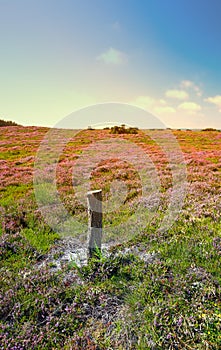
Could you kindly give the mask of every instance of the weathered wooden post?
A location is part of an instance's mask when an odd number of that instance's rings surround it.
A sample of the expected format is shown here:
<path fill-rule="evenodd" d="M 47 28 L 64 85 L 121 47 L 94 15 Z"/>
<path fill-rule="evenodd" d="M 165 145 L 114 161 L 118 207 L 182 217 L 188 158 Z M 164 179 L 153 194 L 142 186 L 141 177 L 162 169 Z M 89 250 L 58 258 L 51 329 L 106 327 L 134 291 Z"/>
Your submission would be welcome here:
<path fill-rule="evenodd" d="M 95 254 L 97 250 L 101 251 L 102 229 L 102 190 L 94 190 L 96 191 L 91 191 L 87 193 L 88 213 L 88 258 L 92 258 Z"/>

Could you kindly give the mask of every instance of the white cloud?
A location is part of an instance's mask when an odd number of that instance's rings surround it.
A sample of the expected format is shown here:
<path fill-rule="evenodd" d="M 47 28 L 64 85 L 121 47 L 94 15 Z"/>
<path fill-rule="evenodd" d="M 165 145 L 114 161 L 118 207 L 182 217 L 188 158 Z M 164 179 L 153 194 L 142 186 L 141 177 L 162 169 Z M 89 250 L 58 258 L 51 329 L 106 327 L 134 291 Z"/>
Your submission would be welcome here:
<path fill-rule="evenodd" d="M 219 108 L 219 112 L 221 112 L 221 95 L 215 95 L 217 96 L 209 97 L 206 99 L 204 100 L 207 102 L 214 104 Z"/>
<path fill-rule="evenodd" d="M 156 106 L 154 109 L 154 110 L 156 113 L 156 114 L 160 113 L 158 114 L 170 113 L 168 114 L 172 113 L 176 113 L 176 112 L 175 108 L 174 108 L 170 106 Z"/>
<path fill-rule="evenodd" d="M 202 110 L 200 109 L 202 109 L 200 105 L 194 102 L 185 102 L 181 104 L 178 107 L 178 109 L 182 110 L 190 114 L 195 114 L 200 111 Z"/>
<path fill-rule="evenodd" d="M 132 103 L 137 106 L 147 110 L 152 109 L 154 105 L 156 100 L 153 98 L 149 96 L 138 96 Z"/>
<path fill-rule="evenodd" d="M 160 114 L 158 115 L 165 114 L 172 114 L 176 112 L 175 108 L 172 107 L 168 105 L 166 101 L 163 99 L 157 99 L 153 98 L 150 96 L 144 95 L 146 96 L 138 96 L 133 102 L 132 100 L 132 104 L 142 108 L 151 112 L 155 114 Z"/>
<path fill-rule="evenodd" d="M 208 122 L 206 124 L 206 117 L 203 112 L 203 108 L 200 103 L 197 103 L 193 100 L 189 101 L 182 101 L 176 100 L 164 99 L 160 96 L 157 98 L 147 95 L 142 95 L 136 97 L 130 104 L 140 107 L 158 117 L 159 117 L 162 122 L 169 127 L 176 128 L 195 128 L 204 127 Z M 221 95 L 218 100 L 221 104 Z"/>
<path fill-rule="evenodd" d="M 124 63 L 127 62 L 127 55 L 124 53 L 111 47 L 106 51 L 102 53 L 98 56 L 97 55 L 97 60 L 104 62 L 106 64 L 119 65 Z"/>
<path fill-rule="evenodd" d="M 187 88 L 192 87 L 194 83 L 192 81 L 188 80 L 184 80 L 180 82 L 182 83 L 179 85 L 183 88 Z"/>
<path fill-rule="evenodd" d="M 202 92 L 199 86 L 192 81 L 190 80 L 183 80 L 182 82 L 181 80 L 180 87 L 185 89 L 189 89 L 189 88 L 194 90 L 197 96 L 200 96 L 198 97 L 202 96 Z"/>
<path fill-rule="evenodd" d="M 168 89 L 165 93 L 165 96 L 171 98 L 182 100 L 184 100 L 188 99 L 189 96 L 187 92 L 183 90 L 173 89 L 169 90 Z"/>

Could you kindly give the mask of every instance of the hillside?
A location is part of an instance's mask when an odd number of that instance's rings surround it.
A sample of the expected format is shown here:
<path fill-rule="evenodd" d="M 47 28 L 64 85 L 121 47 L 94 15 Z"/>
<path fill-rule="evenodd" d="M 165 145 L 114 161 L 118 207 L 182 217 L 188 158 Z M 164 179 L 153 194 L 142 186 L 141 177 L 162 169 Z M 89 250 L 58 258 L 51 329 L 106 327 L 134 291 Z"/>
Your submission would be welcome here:
<path fill-rule="evenodd" d="M 177 130 L 172 132 L 179 144 L 179 152 L 170 147 L 171 137 L 169 133 L 153 131 L 151 135 L 139 129 L 136 134 L 113 134 L 108 130 L 86 130 L 79 133 L 68 131 L 61 135 L 57 129 L 49 135 L 47 142 L 40 143 L 50 130 L 38 127 L 7 126 L 0 130 L 0 186 L 1 240 L 0 271 L 2 277 L 0 307 L 0 341 L 3 349 L 172 349 L 221 349 L 221 343 L 221 276 L 221 204 L 220 200 L 221 186 L 221 132 L 212 130 L 201 131 Z M 82 226 L 87 225 L 87 209 L 84 200 L 87 189 L 86 183 L 80 182 L 84 177 L 90 180 L 90 189 L 103 189 L 103 202 L 110 201 L 110 207 L 104 205 L 103 224 L 105 249 L 87 263 L 85 232 L 78 232 L 78 226 L 61 225 L 59 219 L 63 218 L 56 205 L 50 185 L 56 179 L 56 189 L 65 211 L 65 215 L 76 219 Z M 163 218 L 177 214 L 176 208 L 179 212 L 172 225 L 163 230 Z M 56 230 L 52 229 L 50 220 L 56 220 Z M 184 163 L 177 167 L 181 153 Z M 157 140 L 163 140 L 164 149 Z M 186 179 L 181 175 L 185 169 Z M 174 211 L 168 211 L 170 204 Z M 36 180 L 33 186 L 33 176 Z"/>

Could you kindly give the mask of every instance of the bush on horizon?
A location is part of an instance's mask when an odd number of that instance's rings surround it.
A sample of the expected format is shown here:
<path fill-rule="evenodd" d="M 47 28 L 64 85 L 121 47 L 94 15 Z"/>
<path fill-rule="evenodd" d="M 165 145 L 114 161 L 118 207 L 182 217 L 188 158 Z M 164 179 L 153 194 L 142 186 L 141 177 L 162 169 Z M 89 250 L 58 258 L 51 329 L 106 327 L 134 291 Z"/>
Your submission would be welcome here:
<path fill-rule="evenodd" d="M 18 126 L 20 125 L 12 121 L 6 121 L 2 119 L 0 119 L 0 127 L 9 126 Z"/>
<path fill-rule="evenodd" d="M 139 129 L 137 127 L 133 127 L 125 128 L 127 127 L 123 124 L 120 126 L 115 126 L 111 127 L 110 132 L 110 133 L 115 134 L 137 134 Z"/>

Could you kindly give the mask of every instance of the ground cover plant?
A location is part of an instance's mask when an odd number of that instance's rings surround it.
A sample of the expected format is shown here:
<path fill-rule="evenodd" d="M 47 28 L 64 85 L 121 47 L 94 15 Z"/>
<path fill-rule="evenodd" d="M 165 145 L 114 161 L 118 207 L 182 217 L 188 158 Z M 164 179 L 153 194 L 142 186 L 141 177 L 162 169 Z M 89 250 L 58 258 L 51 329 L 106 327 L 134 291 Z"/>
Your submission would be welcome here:
<path fill-rule="evenodd" d="M 77 134 L 66 146 L 59 160 L 57 171 L 57 185 L 60 197 L 71 215 L 77 215 L 83 222 L 87 222 L 87 213 L 84 207 L 76 201 L 72 184 L 72 168 L 92 143 L 108 138 L 122 138 L 136 144 L 149 155 L 160 176 L 161 188 L 161 202 L 155 216 L 147 224 L 143 231 L 122 243 L 111 247 L 109 254 L 99 253 L 87 264 L 80 266 L 74 261 L 61 260 L 66 248 L 65 241 L 45 223 L 36 203 L 33 188 L 33 176 L 36 153 L 41 141 L 49 129 L 37 127 L 6 126 L 0 129 L 0 179 L 1 249 L 0 257 L 1 279 L 0 314 L 0 339 L 1 349 L 190 349 L 221 349 L 221 224 L 221 131 L 207 129 L 203 131 L 177 130 L 172 131 L 181 146 L 187 168 L 188 184 L 186 198 L 179 216 L 171 228 L 162 233 L 158 227 L 167 206 L 167 195 L 172 185 L 172 175 L 166 158 L 161 149 L 141 129 L 134 134 L 113 134 L 108 130 L 84 130 Z M 110 197 L 110 183 L 117 179 L 126 183 L 128 191 L 120 211 L 104 214 L 104 225 L 113 224 L 126 220 L 133 211 L 133 200 L 142 196 L 141 182 L 133 165 L 118 159 L 117 154 L 114 158 L 100 161 L 91 174 L 91 187 L 95 189 L 102 188 L 105 200 Z M 54 266 L 54 261 L 60 261 L 59 269 Z"/>

